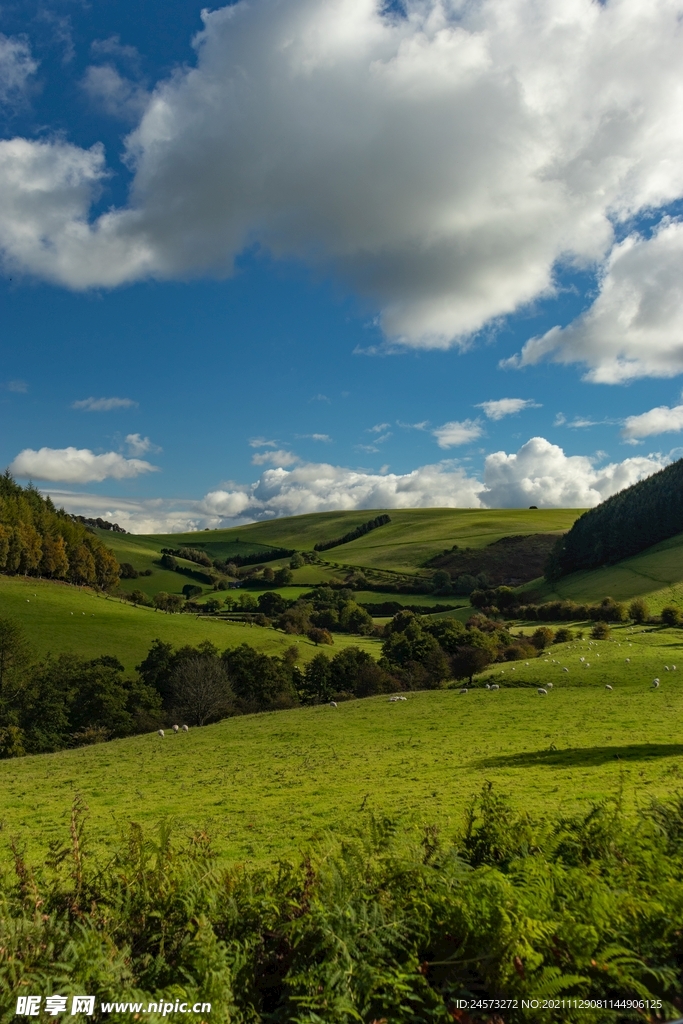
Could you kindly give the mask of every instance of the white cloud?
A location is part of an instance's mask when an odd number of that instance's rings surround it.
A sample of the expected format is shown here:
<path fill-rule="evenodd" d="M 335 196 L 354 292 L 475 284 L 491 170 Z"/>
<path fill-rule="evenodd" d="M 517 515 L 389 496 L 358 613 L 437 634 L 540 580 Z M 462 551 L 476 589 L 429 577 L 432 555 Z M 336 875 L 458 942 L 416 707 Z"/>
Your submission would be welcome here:
<path fill-rule="evenodd" d="M 137 121 L 148 104 L 150 97 L 146 89 L 140 84 L 121 75 L 111 63 L 102 65 L 92 65 L 87 68 L 82 83 L 82 87 L 91 101 L 108 115 L 124 121 L 133 122 Z"/>
<path fill-rule="evenodd" d="M 513 415 L 527 408 L 537 408 L 542 407 L 531 399 L 509 398 L 503 398 L 503 399 L 487 401 L 477 404 L 476 408 L 482 408 L 487 418 L 497 421 L 509 415 Z"/>
<path fill-rule="evenodd" d="M 75 401 L 71 407 L 77 410 L 96 412 L 111 411 L 116 409 L 136 407 L 139 404 L 131 399 L 114 397 L 97 399 L 91 397 L 83 400 Z"/>
<path fill-rule="evenodd" d="M 26 91 L 28 84 L 28 79 L 37 71 L 38 63 L 32 58 L 30 47 L 27 41 L 20 37 L 8 37 L 0 33 L 0 103 L 16 102 Z"/>
<path fill-rule="evenodd" d="M 16 393 L 26 393 L 28 390 L 28 384 L 24 380 L 18 379 L 7 381 L 4 386 L 8 391 Z"/>
<path fill-rule="evenodd" d="M 669 432 L 678 432 L 683 430 L 683 404 L 673 407 L 661 406 L 650 410 L 642 414 L 630 416 L 625 420 L 622 435 L 626 439 L 637 439 Z"/>
<path fill-rule="evenodd" d="M 260 437 L 249 439 L 249 446 L 253 448 L 268 447 L 277 447 L 277 442 L 274 440 L 270 440 Z"/>
<path fill-rule="evenodd" d="M 269 463 L 276 466 L 286 466 L 291 465 L 299 461 L 298 456 L 287 450 L 280 449 L 278 450 L 268 451 L 253 455 L 252 460 L 252 464 L 257 465 L 264 465 Z"/>
<path fill-rule="evenodd" d="M 444 449 L 465 444 L 480 437 L 483 433 L 482 428 L 478 421 L 474 421 L 467 419 L 461 422 L 455 421 L 449 422 L 433 430 L 432 433 L 437 440 L 438 446 Z"/>
<path fill-rule="evenodd" d="M 134 456 L 142 455 L 146 453 L 160 453 L 163 449 L 150 441 L 149 437 L 143 437 L 138 433 L 127 434 L 125 440 L 130 454 Z"/>
<path fill-rule="evenodd" d="M 601 383 L 620 383 L 641 377 L 669 377 L 683 372 L 683 279 L 681 275 L 683 260 L 683 222 L 666 220 L 649 240 L 632 233 L 613 249 L 601 278 L 599 295 L 591 307 L 566 328 L 554 327 L 544 335 L 528 341 L 519 355 L 506 362 L 511 366 L 526 366 L 548 358 L 561 363 L 582 363 L 588 368 L 584 379 Z"/>
<path fill-rule="evenodd" d="M 367 429 L 366 432 L 380 434 L 388 430 L 391 425 L 390 423 L 381 423 Z"/>
<path fill-rule="evenodd" d="M 59 449 L 44 447 L 39 450 L 25 449 L 17 455 L 9 467 L 11 473 L 22 478 L 69 483 L 101 482 L 106 479 L 125 479 L 135 477 L 143 473 L 157 471 L 158 468 L 145 461 L 133 458 L 129 460 L 116 452 L 109 452 L 98 455 L 87 449 L 78 449 L 74 447 Z"/>
<path fill-rule="evenodd" d="M 596 467 L 593 460 L 585 456 L 567 456 L 561 448 L 540 437 L 533 437 L 515 454 L 507 454 L 501 451 L 490 455 L 485 459 L 484 480 L 486 487 L 484 500 L 489 507 L 525 507 L 532 504 L 542 507 L 565 507 L 572 508 L 593 507 L 611 495 L 662 468 L 668 460 L 658 455 L 631 458 L 601 467 Z"/>
<path fill-rule="evenodd" d="M 0 242 L 7 265 L 74 288 L 115 285 L 143 278 L 231 272 L 235 257 L 247 244 L 259 243 L 277 258 L 295 258 L 334 273 L 381 311 L 379 323 L 392 342 L 430 348 L 466 343 L 474 332 L 554 289 L 553 270 L 560 259 L 582 267 L 601 264 L 613 246 L 613 224 L 673 202 L 683 194 L 681 0 L 545 0 L 483 0 L 473 5 L 453 0 L 406 0 L 406 16 L 383 15 L 377 0 L 251 0 L 204 13 L 195 67 L 180 69 L 154 89 L 139 126 L 128 139 L 126 158 L 135 175 L 127 207 L 88 219 L 105 167 L 101 146 L 86 151 L 59 141 L 6 140 L 0 143 Z M 562 351 L 587 362 L 594 379 L 619 379 L 643 372 L 678 372 L 679 359 L 670 342 L 677 315 L 666 311 L 628 322 L 624 347 L 610 331 L 613 314 L 598 311 L 595 331 L 585 319 L 580 330 L 562 342 Z M 661 330 L 651 356 L 635 349 L 638 338 L 649 339 L 657 322 Z M 605 281 L 615 276 L 624 245 L 615 249 Z M 642 243 L 645 270 L 654 247 Z M 593 355 L 587 337 L 603 339 Z"/>
<path fill-rule="evenodd" d="M 332 439 L 328 434 L 320 433 L 313 433 L 311 434 L 295 435 L 300 439 L 310 439 L 318 442 L 331 443 Z"/>
<path fill-rule="evenodd" d="M 198 500 L 156 499 L 142 501 L 50 490 L 54 501 L 71 511 L 87 515 L 100 515 L 134 532 L 172 532 L 235 525 L 262 519 L 338 509 L 420 508 L 433 507 L 527 507 L 530 503 L 543 507 L 592 507 L 615 492 L 662 468 L 671 458 L 659 455 L 627 459 L 620 463 L 596 467 L 596 460 L 583 456 L 567 456 L 562 449 L 542 438 L 532 438 L 515 453 L 496 452 L 485 458 L 483 481 L 470 474 L 454 460 L 446 460 L 402 474 L 389 473 L 386 465 L 377 473 L 320 463 L 300 463 L 289 469 L 283 467 L 269 468 L 252 484 L 227 483 Z"/>

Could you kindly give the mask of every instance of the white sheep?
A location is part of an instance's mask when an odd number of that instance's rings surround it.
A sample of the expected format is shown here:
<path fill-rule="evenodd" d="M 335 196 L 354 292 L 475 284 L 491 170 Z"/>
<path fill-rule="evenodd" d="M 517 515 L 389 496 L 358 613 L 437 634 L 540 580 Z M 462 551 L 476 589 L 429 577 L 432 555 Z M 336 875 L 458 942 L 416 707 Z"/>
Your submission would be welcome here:
<path fill-rule="evenodd" d="M 189 727 L 188 726 L 184 724 L 182 727 L 182 731 L 185 733 L 187 733 L 189 731 Z"/>
<path fill-rule="evenodd" d="M 179 732 L 179 726 L 176 724 L 174 724 L 172 728 L 175 735 L 176 734 Z"/>
<path fill-rule="evenodd" d="M 464 695 L 468 693 L 468 689 L 467 688 L 463 688 L 459 690 L 459 694 L 462 695 Z"/>
<path fill-rule="evenodd" d="M 652 684 L 653 688 L 657 688 L 660 686 L 660 682 L 659 678 L 655 678 Z"/>
<path fill-rule="evenodd" d="M 490 688 L 492 691 L 496 691 L 500 689 L 499 685 L 497 684 L 492 684 Z"/>
<path fill-rule="evenodd" d="M 626 664 L 630 663 L 631 658 L 626 658 L 625 661 Z"/>
<path fill-rule="evenodd" d="M 329 703 L 330 706 L 335 708 L 337 707 L 337 703 L 335 701 L 331 700 Z"/>
<path fill-rule="evenodd" d="M 610 690 L 610 692 L 613 688 L 610 684 L 606 684 L 605 687 L 606 690 Z"/>
<path fill-rule="evenodd" d="M 489 690 L 491 689 L 491 687 L 489 683 L 486 683 L 485 686 L 486 689 Z"/>
<path fill-rule="evenodd" d="M 546 689 L 541 687 L 537 689 L 537 693 L 540 695 L 547 695 L 547 691 Z"/>
<path fill-rule="evenodd" d="M 672 665 L 672 670 L 675 671 L 676 671 L 676 665 Z"/>
<path fill-rule="evenodd" d="M 547 682 L 544 686 L 548 689 L 552 689 L 553 687 L 553 683 L 551 682 Z"/>
<path fill-rule="evenodd" d="M 163 729 L 159 729 L 158 731 L 158 735 L 162 738 L 164 738 L 164 731 Z"/>
<path fill-rule="evenodd" d="M 669 671 L 670 670 L 668 665 L 666 665 L 665 668 L 666 671 Z"/>
<path fill-rule="evenodd" d="M 563 672 L 567 672 L 569 671 L 567 667 L 564 667 L 563 670 Z"/>
<path fill-rule="evenodd" d="M 408 698 L 404 696 L 399 696 L 397 699 L 401 701 L 407 701 Z"/>

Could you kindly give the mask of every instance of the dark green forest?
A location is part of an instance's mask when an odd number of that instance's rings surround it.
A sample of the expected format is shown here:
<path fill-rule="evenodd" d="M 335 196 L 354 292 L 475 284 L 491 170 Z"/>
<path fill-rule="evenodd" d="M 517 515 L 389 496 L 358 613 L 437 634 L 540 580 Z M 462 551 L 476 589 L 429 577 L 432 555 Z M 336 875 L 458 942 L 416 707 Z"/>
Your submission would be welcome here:
<path fill-rule="evenodd" d="M 546 578 L 551 581 L 573 572 L 613 564 L 683 531 L 683 460 L 679 460 L 664 469 L 614 495 L 581 516 L 567 533 L 559 539 L 549 557 L 545 571 Z"/>

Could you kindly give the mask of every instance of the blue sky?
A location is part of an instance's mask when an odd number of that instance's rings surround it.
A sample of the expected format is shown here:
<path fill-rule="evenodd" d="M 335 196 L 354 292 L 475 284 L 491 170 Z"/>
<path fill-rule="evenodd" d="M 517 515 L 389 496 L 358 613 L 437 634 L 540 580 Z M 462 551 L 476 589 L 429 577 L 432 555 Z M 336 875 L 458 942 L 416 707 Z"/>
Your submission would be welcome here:
<path fill-rule="evenodd" d="M 131 530 L 198 528 L 335 507 L 592 505 L 679 456 L 683 359 L 683 228 L 678 219 L 683 188 L 683 133 L 675 97 L 683 82 L 680 61 L 681 3 L 548 2 L 539 18 L 530 0 L 406 4 L 403 13 L 379 14 L 371 0 L 259 0 L 206 15 L 193 3 L 60 3 L 9 3 L 0 8 L 0 200 L 1 464 L 51 493 L 70 510 L 116 519 Z"/>

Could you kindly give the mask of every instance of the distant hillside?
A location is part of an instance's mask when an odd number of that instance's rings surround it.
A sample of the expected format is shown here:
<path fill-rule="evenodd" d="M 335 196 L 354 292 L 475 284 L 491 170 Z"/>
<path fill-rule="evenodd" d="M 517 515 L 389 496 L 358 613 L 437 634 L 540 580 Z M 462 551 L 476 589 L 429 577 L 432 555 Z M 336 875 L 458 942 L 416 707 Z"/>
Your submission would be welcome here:
<path fill-rule="evenodd" d="M 614 495 L 596 507 L 584 513 L 557 544 L 549 560 L 546 570 L 546 578 L 551 581 L 580 570 L 589 570 L 619 562 L 683 531 L 683 460 L 679 460 L 648 478 Z"/>
<path fill-rule="evenodd" d="M 462 548 L 458 547 L 432 560 L 430 566 L 448 571 L 453 579 L 464 576 L 486 575 L 491 586 L 505 585 L 518 586 L 542 575 L 545 563 L 557 540 L 557 535 L 552 533 L 514 535 L 501 538 L 483 548 Z"/>

